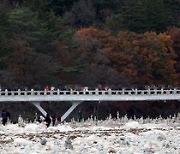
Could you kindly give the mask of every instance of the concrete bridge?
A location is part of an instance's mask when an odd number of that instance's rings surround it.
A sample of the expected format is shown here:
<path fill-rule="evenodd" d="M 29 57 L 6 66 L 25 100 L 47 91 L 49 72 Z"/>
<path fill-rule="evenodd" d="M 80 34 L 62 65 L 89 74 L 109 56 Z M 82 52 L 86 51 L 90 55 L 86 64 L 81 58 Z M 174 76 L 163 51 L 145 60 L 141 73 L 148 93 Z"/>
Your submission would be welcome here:
<path fill-rule="evenodd" d="M 40 102 L 45 101 L 59 101 L 57 102 L 64 101 L 68 101 L 72 102 L 72 105 L 66 112 L 62 117 L 62 121 L 64 121 L 73 110 L 81 103 L 87 101 L 158 101 L 163 100 L 161 101 L 172 100 L 180 100 L 180 89 L 178 88 L 174 88 L 170 89 L 149 89 L 143 90 L 135 89 L 125 90 L 127 89 L 115 90 L 110 89 L 106 90 L 97 90 L 99 89 L 89 90 L 86 89 L 82 90 L 72 90 L 74 89 L 66 90 L 61 90 L 59 89 L 51 91 L 37 91 L 33 89 L 29 91 L 23 91 L 19 89 L 20 90 L 14 91 L 10 91 L 6 90 L 0 91 L 0 102 L 29 102 L 36 106 L 37 109 L 45 116 L 46 116 L 47 112 L 41 107 Z"/>

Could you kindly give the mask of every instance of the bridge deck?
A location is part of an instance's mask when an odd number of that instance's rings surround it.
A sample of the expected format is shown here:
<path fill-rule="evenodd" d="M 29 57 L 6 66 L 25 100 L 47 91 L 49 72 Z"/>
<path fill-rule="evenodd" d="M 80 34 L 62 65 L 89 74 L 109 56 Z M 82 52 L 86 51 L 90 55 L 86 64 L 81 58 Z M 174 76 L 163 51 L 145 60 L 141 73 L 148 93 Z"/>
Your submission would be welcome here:
<path fill-rule="evenodd" d="M 21 91 L 20 89 L 16 91 L 10 91 L 6 90 L 4 91 L 0 91 L 0 101 L 2 102 L 6 101 L 10 102 L 27 101 L 75 101 L 130 101 L 159 100 L 180 100 L 180 89 L 169 89 L 171 90 L 163 89 L 158 89 L 160 90 L 154 89 L 140 90 L 136 89 L 128 90 L 122 89 L 124 90 L 112 90 L 110 89 L 106 91 L 104 90 L 86 90 L 82 91 L 70 90 L 64 91 L 64 90 L 46 91 L 36 91 L 32 89 L 31 91 Z"/>
<path fill-rule="evenodd" d="M 20 89 L 16 91 L 10 91 L 6 90 L 4 91 L 0 91 L 0 102 L 29 102 L 36 106 L 37 109 L 45 116 L 46 116 L 47 112 L 41 107 L 40 102 L 45 101 L 68 101 L 72 102 L 72 106 L 65 112 L 61 119 L 63 122 L 75 108 L 81 103 L 85 101 L 137 101 L 168 100 L 180 100 L 180 89 L 174 89 L 158 89 L 160 90 L 154 89 L 140 90 L 136 89 L 126 90 L 125 89 L 119 90 L 112 90 L 110 89 L 106 91 L 104 90 L 82 90 L 84 91 L 71 90 L 63 91 L 65 90 L 46 91 L 36 91 L 32 89 L 31 91 L 21 91 Z"/>

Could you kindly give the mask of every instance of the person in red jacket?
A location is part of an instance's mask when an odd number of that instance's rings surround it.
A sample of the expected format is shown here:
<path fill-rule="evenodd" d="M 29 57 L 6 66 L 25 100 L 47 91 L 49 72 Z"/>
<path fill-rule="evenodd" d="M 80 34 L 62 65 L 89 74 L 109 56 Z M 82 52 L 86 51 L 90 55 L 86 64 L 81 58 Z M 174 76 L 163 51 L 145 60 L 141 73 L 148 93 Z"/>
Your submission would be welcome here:
<path fill-rule="evenodd" d="M 47 85 L 44 89 L 45 91 L 49 91 L 49 87 Z"/>
<path fill-rule="evenodd" d="M 62 115 L 58 114 L 57 119 L 58 124 L 62 123 L 61 122 L 61 116 Z"/>

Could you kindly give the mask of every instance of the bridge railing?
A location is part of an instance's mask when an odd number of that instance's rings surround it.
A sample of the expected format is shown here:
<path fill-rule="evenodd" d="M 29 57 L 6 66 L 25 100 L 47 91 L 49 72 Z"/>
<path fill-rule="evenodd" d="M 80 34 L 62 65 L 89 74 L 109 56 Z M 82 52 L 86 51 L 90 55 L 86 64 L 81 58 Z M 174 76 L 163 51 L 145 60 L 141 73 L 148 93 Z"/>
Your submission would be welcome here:
<path fill-rule="evenodd" d="M 128 90 L 124 89 L 120 90 L 110 90 L 112 89 L 104 90 L 97 90 L 99 89 L 91 90 L 72 90 L 74 89 L 68 90 L 61 90 L 59 89 L 51 91 L 52 90 L 46 91 L 39 91 L 32 89 L 30 91 L 26 91 L 19 89 L 16 91 L 8 91 L 6 88 L 4 91 L 0 91 L 0 96 L 36 96 L 36 95 L 40 96 L 44 96 L 48 95 L 52 96 L 57 95 L 161 95 L 165 94 L 167 95 L 176 94 L 180 94 L 180 89 L 176 89 L 176 88 L 174 89 L 169 89 L 171 90 L 165 89 L 152 89 L 142 90 L 134 89 Z"/>

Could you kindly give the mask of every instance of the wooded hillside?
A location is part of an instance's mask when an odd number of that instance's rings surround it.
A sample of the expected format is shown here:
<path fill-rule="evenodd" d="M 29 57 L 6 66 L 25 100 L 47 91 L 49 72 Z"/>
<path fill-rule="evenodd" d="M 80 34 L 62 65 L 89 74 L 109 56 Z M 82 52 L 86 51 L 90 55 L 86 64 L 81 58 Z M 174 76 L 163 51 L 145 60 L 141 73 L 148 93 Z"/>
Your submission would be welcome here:
<path fill-rule="evenodd" d="M 164 85 L 166 86 L 170 85 L 177 86 L 180 82 L 180 0 L 0 0 L 0 85 L 5 88 L 38 87 L 52 86 L 59 87 L 67 85 L 77 85 L 95 87 L 99 85 L 120 86 Z"/>

